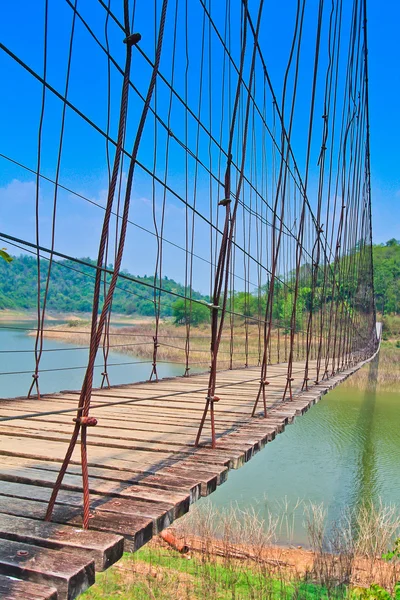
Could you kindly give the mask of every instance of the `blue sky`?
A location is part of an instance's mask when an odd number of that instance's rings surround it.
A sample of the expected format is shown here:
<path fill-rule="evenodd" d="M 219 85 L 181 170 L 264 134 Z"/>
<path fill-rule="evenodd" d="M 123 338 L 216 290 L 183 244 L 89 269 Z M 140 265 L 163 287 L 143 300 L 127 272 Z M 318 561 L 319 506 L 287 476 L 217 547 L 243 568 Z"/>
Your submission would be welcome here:
<path fill-rule="evenodd" d="M 373 228 L 374 241 L 379 244 L 393 237 L 400 238 L 400 165 L 398 100 L 400 92 L 400 55 L 397 29 L 400 22 L 400 4 L 394 0 L 383 5 L 377 0 L 368 0 L 368 10 Z M 123 267 L 139 275 L 153 273 L 156 256 L 152 202 L 155 196 L 157 227 L 161 225 L 161 207 L 165 199 L 165 238 L 174 244 L 164 243 L 165 274 L 184 282 L 186 271 L 184 253 L 172 244 L 186 245 L 186 214 L 184 205 L 177 196 L 186 197 L 186 191 L 201 214 L 215 218 L 215 208 L 210 208 L 210 192 L 215 206 L 221 190 L 215 182 L 211 188 L 205 172 L 196 169 L 194 160 L 188 159 L 189 178 L 185 178 L 185 153 L 175 141 L 170 139 L 170 164 L 167 184 L 177 193 L 164 196 L 161 184 L 153 187 L 151 179 L 142 169 L 136 169 L 130 219 L 147 231 L 130 224 Z M 0 152 L 34 170 L 36 165 L 42 85 L 0 49 L 0 68 L 7 83 L 0 96 Z M 71 110 L 67 109 L 59 183 L 97 204 L 105 205 L 108 182 L 105 139 Z M 107 123 L 107 60 L 78 18 L 75 31 L 68 99 L 103 130 Z M 103 211 L 77 195 L 62 188 L 58 191 L 56 249 L 74 256 L 96 256 Z M 30 172 L 0 157 L 0 230 L 34 241 L 35 176 Z M 4 3 L 0 28 L 0 41 L 34 70 L 43 75 L 43 2 Z M 269 0 L 264 11 L 261 44 L 274 87 L 279 96 L 293 28 L 296 3 L 290 0 L 279 6 Z M 73 11 L 65 0 L 49 0 L 48 59 L 47 82 L 63 94 Z M 304 164 L 304 125 L 307 121 L 317 8 L 317 0 L 309 0 L 307 4 L 301 85 L 294 136 L 294 148 L 300 167 Z M 47 91 L 42 140 L 42 174 L 52 180 L 55 176 L 63 103 Z M 193 34 L 189 38 L 188 103 L 197 113 L 203 13 L 199 0 L 190 0 L 189 25 Z M 195 228 L 195 280 L 203 291 L 208 291 L 210 272 L 209 226 L 199 216 L 187 222 L 189 235 Z M 212 120 L 213 131 L 218 132 L 223 117 L 217 101 L 208 102 L 208 84 L 214 91 L 222 85 L 217 67 L 223 59 L 222 51 L 212 41 L 212 66 L 203 73 L 203 105 L 199 114 L 206 124 Z M 161 127 L 154 129 L 154 119 L 149 117 L 139 155 L 140 162 L 151 170 L 154 165 L 154 145 L 157 144 L 156 173 L 163 180 L 167 134 Z M 141 48 L 151 57 L 154 53 L 154 3 L 137 0 L 134 30 L 142 33 Z M 105 44 L 105 11 L 97 0 L 79 0 L 78 8 L 100 41 Z M 190 118 L 187 144 L 206 163 L 211 157 L 215 171 L 219 155 L 201 131 L 198 138 L 196 122 Z M 49 245 L 54 185 L 42 179 L 40 190 L 42 244 Z M 174 77 L 177 91 L 185 95 L 184 29 L 178 26 Z M 111 111 L 110 136 L 116 138 L 121 74 L 111 67 Z M 134 50 L 132 78 L 140 93 L 145 94 L 150 71 L 146 61 Z M 108 25 L 108 40 L 112 54 L 120 65 L 124 62 L 123 32 L 110 18 Z M 130 94 L 127 132 L 128 148 L 132 145 L 142 104 L 135 94 Z M 235 61 L 239 62 L 239 0 L 231 0 L 232 10 L 231 51 Z M 172 132 L 182 140 L 185 135 L 185 114 L 175 101 L 171 113 Z M 157 89 L 157 113 L 167 123 L 169 93 L 161 81 Z M 160 70 L 171 78 L 172 34 L 164 44 Z M 223 31 L 225 2 L 212 1 L 212 15 Z M 111 8 L 122 21 L 122 0 L 112 0 Z M 223 120 L 222 146 L 226 147 L 228 126 Z M 239 227 L 246 229 L 248 216 L 239 214 Z M 183 23 L 184 0 L 179 0 L 179 20 Z M 312 170 L 309 191 L 311 196 L 316 184 Z M 171 11 L 167 20 L 167 29 L 171 34 L 173 25 Z M 252 0 L 249 5 L 255 20 L 256 1 Z M 248 248 L 253 255 L 258 251 L 253 240 Z M 258 82 L 257 100 L 262 101 L 262 90 Z M 238 276 L 244 273 L 245 265 L 237 265 Z M 249 244 L 244 231 L 240 238 L 243 245 Z M 251 278 L 256 280 L 257 270 L 252 267 Z M 211 54 L 206 40 L 203 52 Z M 344 12 L 350 7 L 346 0 Z M 327 1 L 325 11 L 331 10 Z"/>
<path fill-rule="evenodd" d="M 400 148 L 397 141 L 400 136 L 399 98 L 400 94 L 400 48 L 399 41 L 400 3 L 396 1 L 381 3 L 376 0 L 370 1 L 368 2 L 369 14 L 368 30 L 369 38 L 370 98 L 372 191 L 373 211 L 373 234 L 376 244 L 393 237 L 400 239 Z"/>

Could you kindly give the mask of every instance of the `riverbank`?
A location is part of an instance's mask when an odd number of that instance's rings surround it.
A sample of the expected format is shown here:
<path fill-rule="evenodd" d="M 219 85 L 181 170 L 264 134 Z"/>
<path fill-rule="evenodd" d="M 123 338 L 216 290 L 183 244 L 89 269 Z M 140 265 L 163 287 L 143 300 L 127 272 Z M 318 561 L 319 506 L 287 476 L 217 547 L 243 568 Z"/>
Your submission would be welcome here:
<path fill-rule="evenodd" d="M 157 361 L 186 364 L 186 352 L 190 353 L 190 366 L 199 369 L 207 369 L 209 365 L 210 347 L 210 325 L 190 326 L 190 343 L 186 344 L 188 330 L 186 325 L 175 325 L 169 320 L 160 320 L 157 341 Z M 121 316 L 113 320 L 108 336 L 109 346 L 114 351 L 144 359 L 153 359 L 155 329 L 154 320 L 146 318 L 140 319 L 129 319 Z M 228 329 L 221 340 L 219 366 L 228 368 L 231 364 L 230 359 L 231 349 L 233 350 L 232 367 L 243 367 L 247 359 L 248 366 L 256 366 L 259 362 L 262 350 L 261 330 L 257 325 L 240 322 L 235 325 L 234 330 L 233 347 Z M 84 318 L 69 317 L 63 324 L 47 326 L 43 336 L 47 339 L 52 339 L 80 346 L 88 346 L 90 338 L 90 321 Z M 271 360 L 276 363 L 278 358 L 277 350 L 278 332 L 274 331 L 271 340 Z"/>
<path fill-rule="evenodd" d="M 91 313 L 74 312 L 68 313 L 62 312 L 46 311 L 45 319 L 50 322 L 59 321 L 65 322 L 67 324 L 81 323 L 89 326 L 91 319 Z M 0 322 L 21 321 L 37 321 L 37 313 L 31 310 L 27 311 L 20 310 L 0 309 Z M 118 314 L 113 314 L 112 319 L 112 323 L 120 325 L 128 325 L 143 324 L 152 322 L 152 318 L 143 316 L 144 317 L 133 317 L 128 315 Z"/>
<path fill-rule="evenodd" d="M 98 576 L 96 585 L 84 594 L 85 600 L 100 600 L 122 596 L 125 600 L 175 599 L 226 599 L 235 598 L 244 600 L 313 599 L 378 598 L 389 600 L 400 576 L 400 563 L 382 557 L 392 547 L 400 532 L 400 517 L 394 507 L 382 504 L 374 505 L 365 504 L 352 511 L 344 511 L 341 520 L 328 531 L 326 524 L 326 515 L 323 506 L 310 503 L 306 506 L 305 517 L 309 548 L 281 546 L 274 544 L 279 528 L 285 520 L 284 514 L 269 514 L 266 520 L 253 510 L 240 510 L 234 507 L 226 511 L 217 511 L 209 504 L 194 507 L 186 516 L 134 554 L 128 554 L 108 571 Z M 366 595 L 371 586 L 379 586 L 381 595 Z"/>
<path fill-rule="evenodd" d="M 400 349 L 395 342 L 383 341 L 381 347 L 379 354 L 375 360 L 376 362 L 375 376 L 371 379 L 370 369 L 366 368 L 361 369 L 352 375 L 346 382 L 346 386 L 352 387 L 364 391 L 371 391 L 372 387 L 376 391 L 400 391 Z"/>
<path fill-rule="evenodd" d="M 287 548 L 274 546 L 257 548 L 253 545 L 229 544 L 216 540 L 192 539 L 187 553 L 183 554 L 169 546 L 159 537 L 134 554 L 125 553 L 122 559 L 108 571 L 98 575 L 96 584 L 81 597 L 87 600 L 103 600 L 121 596 L 126 600 L 148 600 L 156 598 L 160 600 L 229 599 L 251 600 L 278 599 L 331 600 L 365 598 L 382 598 L 389 599 L 396 583 L 400 577 L 400 567 L 386 562 L 378 557 L 373 560 L 363 557 L 357 557 L 316 552 L 299 548 Z M 372 586 L 382 588 L 379 596 L 367 595 Z"/>

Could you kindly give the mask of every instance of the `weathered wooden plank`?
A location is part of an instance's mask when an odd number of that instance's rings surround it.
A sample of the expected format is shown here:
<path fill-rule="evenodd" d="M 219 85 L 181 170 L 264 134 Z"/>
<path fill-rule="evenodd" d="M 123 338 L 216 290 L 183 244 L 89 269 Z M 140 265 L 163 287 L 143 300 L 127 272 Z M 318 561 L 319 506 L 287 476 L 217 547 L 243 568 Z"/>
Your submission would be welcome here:
<path fill-rule="evenodd" d="M 8 540 L 3 540 L 0 546 L 0 573 L 41 584 L 49 584 L 57 589 L 59 600 L 71 600 L 93 585 L 95 580 L 94 561 L 90 559 L 86 559 L 63 551 L 55 551 L 45 548 Z"/>
<path fill-rule="evenodd" d="M 118 500 L 114 498 L 102 498 L 100 502 L 96 497 L 91 496 L 91 510 L 97 510 L 97 515 L 108 512 L 120 515 L 127 515 L 130 519 L 127 526 L 131 527 L 132 519 L 135 519 L 135 526 L 140 539 L 148 537 L 150 520 L 152 522 L 151 533 L 158 532 L 171 525 L 174 520 L 186 512 L 183 508 L 181 513 L 177 513 L 172 505 L 167 510 L 155 504 L 126 500 Z M 1 513 L 35 519 L 44 520 L 47 508 L 47 503 L 44 499 L 34 500 L 16 496 L 0 496 Z M 81 517 L 82 509 L 80 505 L 71 506 L 56 502 L 52 518 L 53 523 L 74 524 L 81 523 Z M 99 522 L 91 520 L 91 530 Z M 21 497 L 28 494 L 18 490 Z M 133 535 L 135 531 L 131 530 L 127 532 Z M 99 525 L 98 530 L 103 530 Z M 34 490 L 32 495 L 36 496 Z"/>
<path fill-rule="evenodd" d="M 21 580 L 1 575 L 0 576 L 0 598 L 3 600 L 57 600 L 57 590 L 56 588 Z"/>
<path fill-rule="evenodd" d="M 138 500 L 144 500 L 152 502 L 169 502 L 176 505 L 182 503 L 193 502 L 199 498 L 200 483 L 196 483 L 190 488 L 174 489 L 148 488 L 144 486 L 136 485 L 123 485 L 119 482 L 110 481 L 106 479 L 94 478 L 89 478 L 89 484 L 92 492 L 99 495 L 127 497 Z M 57 472 L 31 468 L 20 468 L 16 470 L 0 464 L 0 480 L 4 482 L 10 482 L 25 483 L 31 485 L 52 488 L 57 478 Z M 63 490 L 82 491 L 82 479 L 80 476 L 67 473 L 63 479 Z"/>
<path fill-rule="evenodd" d="M 111 452 L 106 448 L 91 448 L 89 456 L 89 467 L 100 467 L 106 466 L 110 468 L 131 471 L 133 467 L 143 469 L 148 468 L 152 471 L 174 466 L 178 464 L 191 469 L 195 468 L 206 474 L 215 473 L 219 481 L 225 481 L 227 476 L 227 466 L 230 462 L 228 459 L 213 455 L 209 449 L 205 455 L 194 458 L 197 454 L 186 455 L 182 461 L 178 454 L 174 458 L 168 457 L 158 461 L 153 460 L 154 453 L 144 453 L 121 451 Z M 29 449 L 32 454 L 26 454 L 26 446 L 16 445 L 13 439 L 5 439 L 0 436 L 0 456 L 2 452 L 6 460 L 9 455 L 29 459 L 36 455 L 35 461 L 61 461 L 65 453 L 65 444 L 41 441 Z M 80 468 L 79 447 L 73 455 L 72 464 Z M 135 462 L 135 458 L 141 462 Z"/>
<path fill-rule="evenodd" d="M 101 446 L 109 448 L 126 448 L 124 449 L 151 451 L 155 453 L 171 453 L 190 452 L 191 447 L 194 447 L 194 443 L 181 444 L 168 441 L 159 441 L 131 439 L 111 437 L 106 437 L 96 432 L 90 432 L 88 439 L 88 446 Z M 22 427 L 14 428 L 7 425 L 0 425 L 0 436 L 12 437 L 23 440 L 29 438 L 36 440 L 63 441 L 68 443 L 70 439 L 72 430 L 61 431 L 36 429 L 30 425 L 29 427 Z"/>
<path fill-rule="evenodd" d="M 150 540 L 157 530 L 154 523 L 155 519 L 148 516 L 141 516 L 128 510 L 122 501 L 120 507 L 116 507 L 112 510 L 108 510 L 113 499 L 108 499 L 104 503 L 105 507 L 96 504 L 96 502 L 91 501 L 91 510 L 90 529 L 112 533 L 123 536 L 125 540 L 125 549 L 135 551 Z M 19 491 L 20 497 L 10 497 L 8 501 L 4 497 L 0 496 L 2 503 L 2 513 L 31 518 L 43 519 L 46 512 L 47 502 L 33 489 L 32 497 L 39 497 L 40 501 L 27 498 L 28 492 Z M 52 516 L 52 522 L 74 525 L 81 528 L 82 524 L 82 506 L 70 506 L 57 503 Z M 181 513 L 177 516 L 182 516 L 184 508 L 181 508 Z M 36 486 L 25 486 L 30 489 Z M 168 525 L 173 521 L 168 520 Z M 186 513 L 189 508 L 186 506 Z"/>
<path fill-rule="evenodd" d="M 141 515 L 146 516 L 161 515 L 168 512 L 167 518 L 175 519 L 186 513 L 189 509 L 190 503 L 189 496 L 175 503 L 166 503 L 157 498 L 155 501 L 136 500 L 129 498 L 102 496 L 91 493 L 91 509 L 112 510 L 108 508 L 110 500 L 118 501 L 118 506 L 122 507 L 126 504 L 137 508 L 133 516 Z M 51 494 L 51 487 L 45 487 L 7 481 L 3 481 L 1 485 L 1 495 L 25 499 L 31 499 L 48 502 Z M 82 493 L 78 492 L 61 489 L 57 498 L 57 503 L 63 505 L 70 507 L 82 507 L 83 499 Z M 120 512 L 120 510 L 113 509 L 114 512 Z M 117 506 L 116 502 L 113 506 Z M 0 508 L 4 512 L 3 507 Z"/>
<path fill-rule="evenodd" d="M 192 490 L 200 485 L 201 495 L 206 496 L 216 489 L 218 482 L 218 476 L 214 473 L 205 473 L 199 470 L 196 473 L 193 469 L 190 471 L 179 466 L 164 468 L 158 470 L 137 472 L 128 467 L 124 470 L 119 470 L 118 466 L 112 462 L 110 467 L 90 467 L 90 476 L 111 481 L 118 481 L 127 484 L 139 484 L 153 488 L 170 489 L 175 489 L 179 490 L 186 489 Z M 61 465 L 58 463 L 47 461 L 38 461 L 35 459 L 0 455 L 0 465 L 13 471 L 16 476 L 20 468 L 40 468 L 41 470 L 58 472 Z M 68 469 L 69 474 L 81 475 L 81 465 L 70 465 Z"/>
<path fill-rule="evenodd" d="M 123 552 L 124 538 L 120 536 L 95 531 L 79 529 L 75 527 L 56 524 L 49 522 L 4 514 L 0 514 L 0 538 L 51 548 L 60 549 L 94 559 L 96 569 L 101 571 L 109 567 L 121 558 Z"/>
<path fill-rule="evenodd" d="M 180 412 L 173 421 L 166 415 L 160 416 L 160 411 L 147 412 L 145 417 L 139 418 L 138 414 L 130 415 L 126 412 L 119 414 L 113 413 L 105 414 L 106 409 L 100 410 L 99 408 L 95 413 L 100 425 L 106 422 L 109 429 L 124 429 L 130 431 L 143 431 L 148 432 L 151 425 L 157 426 L 157 431 L 174 435 L 187 434 L 193 437 L 196 433 L 198 428 L 198 423 L 194 422 L 193 417 L 185 418 Z M 67 414 L 56 414 L 48 416 L 40 416 L 40 412 L 36 407 L 36 410 L 32 409 L 32 413 L 38 412 L 38 416 L 30 417 L 30 422 L 35 423 L 50 423 L 57 426 L 60 424 L 71 426 L 71 415 Z M 18 410 L 10 408 L 6 409 L 2 408 L 0 402 L 0 418 L 18 415 Z M 31 411 L 31 406 L 24 409 L 19 409 L 20 414 L 23 415 Z M 230 420 L 224 423 L 227 428 L 238 421 Z M 16 421 L 6 421 L 10 424 Z M 58 410 L 55 406 L 53 410 Z M 223 421 L 218 421 L 222 425 Z"/>

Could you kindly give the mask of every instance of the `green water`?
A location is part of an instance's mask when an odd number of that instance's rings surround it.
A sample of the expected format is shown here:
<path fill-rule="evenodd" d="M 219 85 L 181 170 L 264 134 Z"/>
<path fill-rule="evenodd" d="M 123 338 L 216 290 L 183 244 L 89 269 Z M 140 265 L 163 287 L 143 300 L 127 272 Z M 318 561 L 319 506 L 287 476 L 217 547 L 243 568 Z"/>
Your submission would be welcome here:
<path fill-rule="evenodd" d="M 278 536 L 279 541 L 307 545 L 307 537 L 304 525 L 304 506 L 310 502 L 323 504 L 327 512 L 327 527 L 338 521 L 344 509 L 352 508 L 369 501 L 395 505 L 400 512 L 400 389 L 382 393 L 376 386 L 376 373 L 380 363 L 376 361 L 366 367 L 369 377 L 364 391 L 360 391 L 350 384 L 344 383 L 328 394 L 314 407 L 291 425 L 262 451 L 241 469 L 230 472 L 227 483 L 220 487 L 209 499 L 214 507 L 227 507 L 232 504 L 243 509 L 254 507 L 264 519 L 269 512 L 286 515 L 284 525 Z M 293 509 L 299 500 L 304 502 L 292 513 Z"/>

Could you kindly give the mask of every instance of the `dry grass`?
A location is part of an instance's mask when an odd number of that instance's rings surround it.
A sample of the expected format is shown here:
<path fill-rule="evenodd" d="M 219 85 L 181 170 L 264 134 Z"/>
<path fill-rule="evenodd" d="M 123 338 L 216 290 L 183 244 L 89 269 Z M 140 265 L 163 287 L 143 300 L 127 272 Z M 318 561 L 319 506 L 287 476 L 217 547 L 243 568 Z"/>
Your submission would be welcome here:
<path fill-rule="evenodd" d="M 157 361 L 175 363 L 185 365 L 187 351 L 189 356 L 189 365 L 194 371 L 207 370 L 210 363 L 210 325 L 190 326 L 189 343 L 185 342 L 189 331 L 185 325 L 174 325 L 171 320 L 166 319 L 159 322 Z M 220 369 L 239 368 L 246 366 L 259 366 L 262 357 L 263 347 L 263 327 L 254 322 L 246 323 L 240 318 L 234 323 L 232 340 L 229 319 L 227 319 L 225 324 L 218 355 L 218 365 Z M 138 359 L 153 361 L 155 327 L 154 320 L 147 318 L 125 326 L 123 318 L 118 322 L 119 326 L 111 326 L 109 338 L 110 350 L 140 358 Z M 89 346 L 90 326 L 88 320 L 71 317 L 64 325 L 46 326 L 44 336 L 49 339 L 56 339 L 76 345 Z M 287 361 L 290 343 L 288 331 L 272 329 L 268 355 L 269 365 Z M 295 336 L 294 353 L 294 360 L 303 360 L 305 355 L 306 332 L 297 332 Z M 315 339 L 312 348 L 312 359 L 317 351 L 318 345 Z"/>
<path fill-rule="evenodd" d="M 379 354 L 376 360 L 375 372 L 371 372 L 373 364 L 367 365 L 355 373 L 346 381 L 346 385 L 356 388 L 361 391 L 396 391 L 400 390 L 400 349 L 392 345 L 382 344 Z"/>
<path fill-rule="evenodd" d="M 185 544 L 206 556 L 210 554 L 223 557 L 224 563 L 240 558 L 245 562 L 252 562 L 268 571 L 271 577 L 283 579 L 287 582 L 294 579 L 305 578 L 323 587 L 330 592 L 342 585 L 354 585 L 368 587 L 374 582 L 389 590 L 393 590 L 395 584 L 400 578 L 400 563 L 387 563 L 380 557 L 393 545 L 393 541 L 400 535 L 400 514 L 394 505 L 385 505 L 381 500 L 376 504 L 364 504 L 352 510 L 344 509 L 337 523 L 327 530 L 327 511 L 321 504 L 307 503 L 299 500 L 293 507 L 284 502 L 278 506 L 285 509 L 273 515 L 269 510 L 263 517 L 253 509 L 243 510 L 233 507 L 220 512 L 207 503 L 195 509 L 176 524 L 175 533 Z M 284 548 L 273 545 L 279 534 L 290 526 L 294 512 L 300 509 L 304 514 L 304 525 L 307 533 L 309 550 L 294 547 Z"/>
<path fill-rule="evenodd" d="M 190 343 L 186 348 L 186 339 L 187 331 L 186 326 L 175 325 L 166 320 L 160 322 L 158 337 L 157 361 L 185 364 L 186 356 L 186 349 L 188 349 L 190 365 L 195 369 L 208 369 L 210 358 L 210 326 L 204 325 L 190 328 Z M 143 359 L 152 360 L 154 347 L 154 322 L 148 321 L 127 326 L 111 327 L 109 341 L 111 350 L 130 355 Z M 262 332 L 257 325 L 251 324 L 247 326 L 243 322 L 235 325 L 232 348 L 233 350 L 232 367 L 243 367 L 246 363 L 250 366 L 257 366 L 261 357 L 262 347 Z M 45 337 L 49 339 L 58 339 L 75 345 L 88 346 L 90 335 L 90 328 L 89 323 L 78 319 L 70 319 L 67 324 L 47 327 Z M 280 349 L 278 353 L 278 332 L 274 331 L 271 339 L 270 356 L 270 362 L 275 363 L 285 359 L 285 335 L 280 332 L 279 337 Z M 230 368 L 231 341 L 229 328 L 227 327 L 222 338 L 219 353 L 219 368 Z"/>
<path fill-rule="evenodd" d="M 190 547 L 190 553 L 183 555 L 170 548 L 161 538 L 155 539 L 136 554 L 125 556 L 124 560 L 99 578 L 100 583 L 86 594 L 94 600 L 121 596 L 127 599 L 173 598 L 179 599 L 226 599 L 277 600 L 281 598 L 311 600 L 352 598 L 352 586 L 369 587 L 373 582 L 391 591 L 400 576 L 400 564 L 384 562 L 380 557 L 400 532 L 400 519 L 394 508 L 379 504 L 375 506 L 364 506 L 355 511 L 344 513 L 336 526 L 328 532 L 326 528 L 326 512 L 323 506 L 298 502 L 297 509 L 302 505 L 310 546 L 309 550 L 279 547 L 273 544 L 285 517 L 269 513 L 264 517 L 252 510 L 243 511 L 236 508 L 220 511 L 205 503 L 177 522 L 173 530 L 176 537 Z"/>

